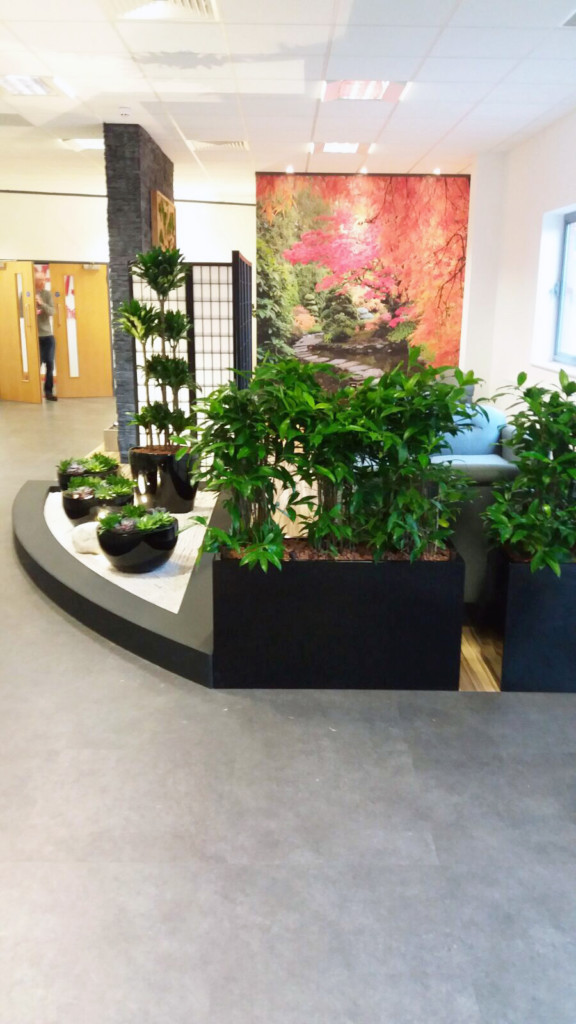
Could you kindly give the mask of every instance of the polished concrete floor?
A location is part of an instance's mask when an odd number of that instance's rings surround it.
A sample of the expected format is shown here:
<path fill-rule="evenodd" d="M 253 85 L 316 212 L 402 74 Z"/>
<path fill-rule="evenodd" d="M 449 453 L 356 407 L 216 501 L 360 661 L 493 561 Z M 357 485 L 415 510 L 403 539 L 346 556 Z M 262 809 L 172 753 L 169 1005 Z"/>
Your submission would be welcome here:
<path fill-rule="evenodd" d="M 110 402 L 68 401 L 40 408 L 0 404 L 0 447 L 2 456 L 0 794 L 0 1024 L 576 1024 L 576 696 L 343 692 L 210 692 L 157 669 L 100 639 L 52 606 L 24 575 L 12 551 L 9 516 L 12 497 L 26 478 L 50 478 L 55 459 L 94 448 L 112 417 Z M 301 624 L 296 612 L 285 641 L 297 644 Z"/>

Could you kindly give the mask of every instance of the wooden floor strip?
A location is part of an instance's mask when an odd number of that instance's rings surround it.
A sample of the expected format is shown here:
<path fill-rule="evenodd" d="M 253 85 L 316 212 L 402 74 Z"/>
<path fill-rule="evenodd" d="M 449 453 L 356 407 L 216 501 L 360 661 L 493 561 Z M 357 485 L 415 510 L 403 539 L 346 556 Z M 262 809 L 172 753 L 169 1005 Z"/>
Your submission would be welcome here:
<path fill-rule="evenodd" d="M 501 661 L 501 651 L 497 640 L 490 633 L 482 634 L 471 626 L 465 626 L 462 633 L 460 691 L 496 692 L 500 689 L 499 685 Z"/>

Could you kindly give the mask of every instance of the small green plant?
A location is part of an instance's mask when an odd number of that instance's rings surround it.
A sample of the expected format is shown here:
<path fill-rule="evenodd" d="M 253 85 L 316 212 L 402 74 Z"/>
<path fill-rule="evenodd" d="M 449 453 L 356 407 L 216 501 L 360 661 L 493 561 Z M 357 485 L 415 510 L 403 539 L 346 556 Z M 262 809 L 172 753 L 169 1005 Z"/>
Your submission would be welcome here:
<path fill-rule="evenodd" d="M 525 386 L 527 375 L 520 373 L 515 386 L 502 389 L 498 394 L 513 397 L 516 410 L 508 419 L 515 430 L 513 443 L 518 470 L 518 474 L 513 481 L 495 486 L 493 503 L 485 510 L 484 516 L 490 536 L 496 541 L 510 548 L 517 558 L 530 562 L 532 572 L 548 566 L 559 577 L 562 564 L 576 559 L 576 405 L 574 401 L 576 383 L 562 369 L 556 386 L 550 387 L 539 385 Z"/>
<path fill-rule="evenodd" d="M 89 488 L 98 498 L 109 498 L 121 495 L 127 495 L 132 494 L 135 486 L 133 481 L 121 476 L 111 476 L 103 479 L 98 477 L 82 476 L 71 478 L 66 493 L 70 493 L 82 489 Z"/>
<path fill-rule="evenodd" d="M 108 472 L 113 473 L 119 469 L 119 464 L 116 459 L 103 453 L 96 453 L 92 455 L 80 458 L 71 458 L 62 460 L 58 465 L 58 471 L 62 473 L 68 473 L 78 471 L 79 476 L 84 474 Z"/>
<path fill-rule="evenodd" d="M 148 531 L 169 527 L 176 521 L 174 516 L 162 508 L 150 509 L 138 506 L 126 505 L 117 512 L 111 513 L 101 518 L 98 524 L 98 532 L 114 531 L 124 533 L 131 533 L 137 531 Z"/>
<path fill-rule="evenodd" d="M 351 297 L 348 293 L 334 289 L 330 289 L 322 293 L 318 293 L 318 301 L 317 308 L 325 341 L 330 342 L 338 342 L 347 341 L 354 333 L 360 322 L 357 309 Z"/>
<path fill-rule="evenodd" d="M 156 297 L 155 305 L 134 300 L 124 303 L 118 309 L 117 323 L 140 344 L 142 356 L 141 370 L 144 378 L 146 401 L 129 422 L 145 431 L 147 446 L 170 445 L 171 436 L 190 428 L 193 421 L 181 412 L 181 393 L 186 392 L 195 397 L 196 385 L 187 360 L 176 355 L 180 343 L 191 338 L 192 328 L 190 320 L 183 312 L 166 308 L 170 294 L 183 285 L 186 275 L 186 265 L 180 250 L 155 247 L 145 253 L 139 253 L 132 266 L 132 274 L 147 284 Z M 156 338 L 159 342 L 160 351 L 153 351 Z"/>

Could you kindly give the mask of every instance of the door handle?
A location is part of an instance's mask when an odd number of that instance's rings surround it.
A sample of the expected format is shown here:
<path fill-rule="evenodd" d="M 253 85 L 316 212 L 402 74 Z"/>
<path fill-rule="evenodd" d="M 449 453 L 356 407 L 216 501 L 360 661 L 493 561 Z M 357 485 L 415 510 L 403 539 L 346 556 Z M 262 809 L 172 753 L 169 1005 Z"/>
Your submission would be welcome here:
<path fill-rule="evenodd" d="M 58 327 L 61 327 L 61 304 L 62 303 L 58 302 L 56 307 L 57 309 L 57 323 Z"/>
<path fill-rule="evenodd" d="M 30 312 L 30 303 L 26 302 L 25 305 L 25 313 L 26 325 L 30 331 L 32 328 Z"/>

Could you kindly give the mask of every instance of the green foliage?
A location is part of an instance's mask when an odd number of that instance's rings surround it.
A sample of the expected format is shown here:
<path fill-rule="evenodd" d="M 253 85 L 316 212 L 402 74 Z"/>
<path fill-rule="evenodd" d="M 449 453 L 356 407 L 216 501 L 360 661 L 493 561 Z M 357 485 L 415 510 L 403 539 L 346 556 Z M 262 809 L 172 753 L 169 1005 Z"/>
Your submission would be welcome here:
<path fill-rule="evenodd" d="M 192 326 L 188 317 L 182 311 L 165 309 L 169 294 L 185 283 L 186 265 L 180 250 L 155 247 L 147 252 L 138 254 L 132 266 L 132 275 L 143 280 L 156 295 L 158 305 L 142 304 L 135 300 L 119 306 L 118 323 L 141 344 L 144 360 L 143 367 L 147 403 L 129 421 L 145 430 L 147 444 L 152 447 L 157 443 L 169 444 L 171 434 L 183 432 L 193 421 L 179 409 L 180 391 L 186 389 L 196 394 L 196 384 L 186 359 L 176 357 L 179 342 L 190 337 Z M 148 355 L 147 343 L 156 337 L 160 339 L 161 351 Z M 160 388 L 162 400 L 152 401 L 150 382 L 156 382 Z"/>
<path fill-rule="evenodd" d="M 345 341 L 353 335 L 359 323 L 358 313 L 353 301 L 349 294 L 335 289 L 331 289 L 319 294 L 318 309 L 324 339 L 329 342 L 334 341 Z"/>
<path fill-rule="evenodd" d="M 142 280 L 155 292 L 159 300 L 165 301 L 171 293 L 184 283 L 186 275 L 186 266 L 184 258 L 179 249 L 163 249 L 158 246 L 138 254 L 132 264 L 132 272 L 133 276 Z"/>
<path fill-rule="evenodd" d="M 79 467 L 85 473 L 117 472 L 119 468 L 118 460 L 103 453 L 98 452 L 89 456 L 78 458 L 70 458 L 62 460 L 58 465 L 58 471 L 62 473 L 68 473 L 71 467 Z"/>
<path fill-rule="evenodd" d="M 65 493 L 69 494 L 81 488 L 90 488 L 94 493 L 95 497 L 102 499 L 108 499 L 122 495 L 128 495 L 132 494 L 136 485 L 134 481 L 121 476 L 111 476 L 103 479 L 98 477 L 82 476 L 71 478 L 67 491 Z"/>
<path fill-rule="evenodd" d="M 500 394 L 514 397 L 516 410 L 508 419 L 515 430 L 513 442 L 519 475 L 511 482 L 495 486 L 494 502 L 485 511 L 484 516 L 492 539 L 509 546 L 522 559 L 529 560 L 533 571 L 549 566 L 559 576 L 561 563 L 576 559 L 576 450 L 574 444 L 576 433 L 576 384 L 562 369 L 557 385 L 552 387 L 534 386 L 524 387 L 527 377 L 526 373 L 520 373 L 515 386 L 503 389 Z"/>
<path fill-rule="evenodd" d="M 293 268 L 290 264 L 278 257 L 264 240 L 259 239 L 257 243 L 257 300 L 255 308 L 255 315 L 258 322 L 258 345 L 264 349 L 277 349 L 282 346 L 286 347 L 293 330 L 293 308 L 297 300 L 297 293 Z"/>
<path fill-rule="evenodd" d="M 101 518 L 98 524 L 98 532 L 100 533 L 113 530 L 119 532 L 149 531 L 168 527 L 176 521 L 174 516 L 162 508 L 150 509 L 132 505 L 125 505 L 117 512 L 111 513 Z"/>
<path fill-rule="evenodd" d="M 197 405 L 201 427 L 196 438 L 188 442 L 196 461 L 195 479 L 209 489 L 225 492 L 224 504 L 230 516 L 230 530 L 207 529 L 203 549 L 210 552 L 227 546 L 250 565 L 281 565 L 281 515 L 293 522 L 300 513 L 305 538 L 319 550 L 336 556 L 343 548 L 368 548 L 376 559 L 393 551 L 415 560 L 433 547 L 446 547 L 460 503 L 466 492 L 466 481 L 460 473 L 430 460 L 445 442 L 445 434 L 455 434 L 472 414 L 466 403 L 465 387 L 476 379 L 455 369 L 452 382 L 441 379 L 442 369 L 418 365 L 419 350 L 412 351 L 408 371 L 400 365 L 377 381 L 370 379 L 356 388 L 343 385 L 342 378 L 331 366 L 313 365 L 290 359 L 261 363 L 243 391 L 233 383 L 222 386 Z M 333 378 L 333 386 L 326 390 L 320 380 Z"/>
<path fill-rule="evenodd" d="M 414 333 L 418 325 L 417 321 L 407 320 L 399 323 L 394 328 L 390 329 L 387 335 L 388 340 L 395 342 L 400 342 L 410 339 Z"/>

